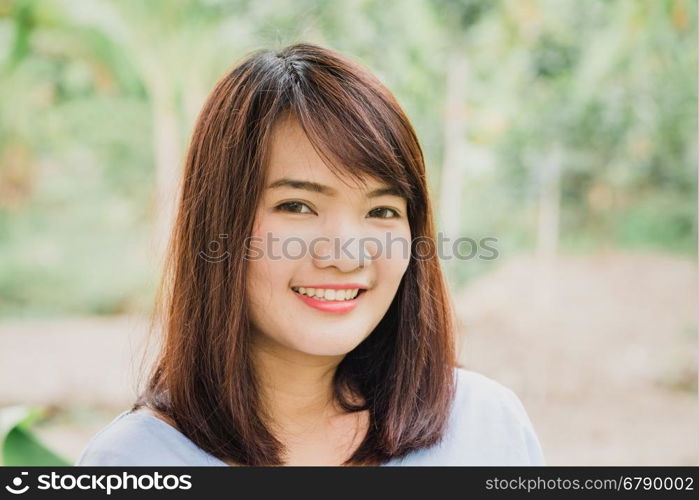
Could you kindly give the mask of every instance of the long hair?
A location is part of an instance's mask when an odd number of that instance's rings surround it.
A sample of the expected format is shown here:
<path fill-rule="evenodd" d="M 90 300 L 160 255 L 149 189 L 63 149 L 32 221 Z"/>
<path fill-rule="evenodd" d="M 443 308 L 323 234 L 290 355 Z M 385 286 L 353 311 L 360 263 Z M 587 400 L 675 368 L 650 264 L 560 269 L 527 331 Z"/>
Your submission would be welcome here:
<path fill-rule="evenodd" d="M 286 114 L 293 115 L 332 172 L 348 174 L 361 183 L 365 176 L 381 179 L 406 197 L 412 238 L 410 261 L 396 294 L 385 315 L 368 337 L 341 360 L 334 377 L 334 395 L 346 412 L 368 410 L 370 421 L 366 436 L 345 465 L 377 464 L 437 443 L 444 436 L 455 388 L 454 312 L 438 259 L 423 153 L 410 122 L 391 92 L 365 68 L 332 50 L 301 42 L 277 52 L 262 50 L 251 53 L 218 81 L 199 114 L 189 146 L 180 189 L 177 215 L 169 244 L 154 315 L 161 315 L 162 345 L 132 410 L 147 406 L 168 417 L 184 435 L 205 451 L 225 461 L 251 465 L 280 465 L 284 449 L 264 419 L 257 378 L 251 361 L 249 316 L 245 290 L 247 264 L 244 241 L 250 236 L 264 183 L 270 148 L 270 133 L 276 121 Z M 201 257 L 207 243 L 226 233 L 228 258 L 215 263 Z M 348 389 L 361 397 L 362 405 L 354 405 L 345 396 Z"/>

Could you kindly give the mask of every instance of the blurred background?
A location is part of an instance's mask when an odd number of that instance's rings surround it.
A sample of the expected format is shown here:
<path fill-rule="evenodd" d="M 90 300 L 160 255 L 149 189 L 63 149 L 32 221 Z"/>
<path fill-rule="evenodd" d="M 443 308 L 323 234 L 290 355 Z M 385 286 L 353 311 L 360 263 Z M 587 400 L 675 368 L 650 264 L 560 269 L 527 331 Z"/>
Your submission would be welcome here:
<path fill-rule="evenodd" d="M 696 465 L 699 440 L 697 394 L 697 3 L 692 0 L 468 0 L 222 1 L 0 0 L 0 438 L 3 464 L 72 464 L 94 433 L 131 405 L 136 393 L 135 378 L 159 272 L 158 246 L 168 229 L 167 208 L 196 115 L 216 80 L 251 50 L 305 41 L 331 47 L 366 65 L 393 91 L 415 126 L 424 149 L 439 229 L 451 237 L 496 238 L 497 259 L 479 251 L 471 260 L 443 260 L 459 318 L 459 356 L 463 364 L 512 388 L 526 405 L 550 465 Z"/>

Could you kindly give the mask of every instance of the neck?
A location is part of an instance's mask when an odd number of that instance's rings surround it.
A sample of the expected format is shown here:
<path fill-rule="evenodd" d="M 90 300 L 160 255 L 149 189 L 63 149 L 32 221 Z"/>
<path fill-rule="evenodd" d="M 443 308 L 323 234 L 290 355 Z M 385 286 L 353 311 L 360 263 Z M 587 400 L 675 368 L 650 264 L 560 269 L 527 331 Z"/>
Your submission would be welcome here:
<path fill-rule="evenodd" d="M 333 394 L 333 376 L 343 356 L 319 356 L 306 354 L 286 347 L 265 336 L 257 334 L 253 343 L 252 358 L 259 385 L 263 408 L 272 428 L 283 434 L 296 434 L 312 430 L 316 426 L 322 424 L 325 419 L 337 414 Z"/>

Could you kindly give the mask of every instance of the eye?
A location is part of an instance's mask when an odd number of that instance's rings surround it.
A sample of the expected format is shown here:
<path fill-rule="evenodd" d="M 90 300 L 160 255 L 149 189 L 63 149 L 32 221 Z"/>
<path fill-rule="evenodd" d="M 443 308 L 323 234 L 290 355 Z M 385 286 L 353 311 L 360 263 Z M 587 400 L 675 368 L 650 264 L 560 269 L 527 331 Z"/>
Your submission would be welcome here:
<path fill-rule="evenodd" d="M 397 210 L 387 207 L 379 207 L 374 209 L 369 212 L 371 214 L 385 214 L 389 211 L 389 216 L 381 215 L 375 215 L 376 218 L 388 219 L 395 218 L 399 218 L 400 216 Z M 391 212 L 394 215 L 390 215 Z"/>
<path fill-rule="evenodd" d="M 290 202 L 286 202 L 279 205 L 274 208 L 278 211 L 302 214 L 309 213 L 313 213 L 308 206 L 304 203 L 294 201 Z M 307 211 L 303 211 L 305 207 Z"/>

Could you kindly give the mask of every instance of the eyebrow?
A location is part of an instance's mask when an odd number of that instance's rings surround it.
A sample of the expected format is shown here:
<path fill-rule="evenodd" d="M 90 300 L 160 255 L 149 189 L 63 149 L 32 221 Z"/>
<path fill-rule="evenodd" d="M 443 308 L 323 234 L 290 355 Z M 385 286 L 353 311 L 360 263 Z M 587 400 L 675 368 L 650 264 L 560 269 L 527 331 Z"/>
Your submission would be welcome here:
<path fill-rule="evenodd" d="M 335 189 L 315 182 L 285 178 L 281 178 L 271 183 L 267 188 L 271 189 L 283 187 L 305 190 L 322 194 L 328 196 L 334 196 L 338 193 Z M 403 198 L 404 196 L 395 188 L 389 186 L 375 189 L 367 193 L 367 198 L 373 198 L 388 195 L 396 196 Z"/>

